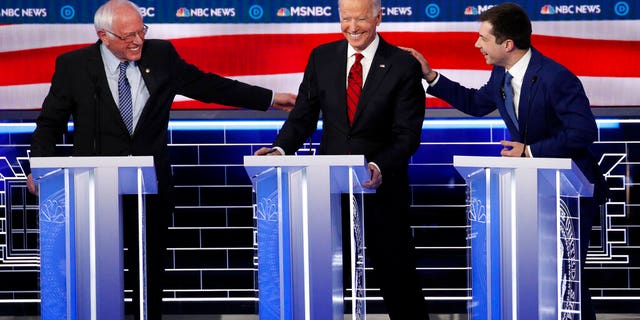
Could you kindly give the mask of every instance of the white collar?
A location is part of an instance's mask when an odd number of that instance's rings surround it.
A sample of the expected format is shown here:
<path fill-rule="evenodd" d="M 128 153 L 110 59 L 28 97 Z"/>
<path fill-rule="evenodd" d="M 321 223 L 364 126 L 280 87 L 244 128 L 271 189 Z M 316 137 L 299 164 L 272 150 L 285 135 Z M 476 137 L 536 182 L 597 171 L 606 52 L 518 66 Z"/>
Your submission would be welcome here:
<path fill-rule="evenodd" d="M 364 57 L 370 61 L 371 61 L 376 52 L 380 42 L 379 36 L 376 32 L 376 35 L 374 39 L 370 45 L 362 51 L 360 52 Z M 347 58 L 349 58 L 358 52 L 350 45 L 348 45 Z"/>
<path fill-rule="evenodd" d="M 522 82 L 531 58 L 532 52 L 530 47 L 527 52 L 508 70 L 505 71 L 507 71 L 511 74 L 516 81 Z"/>
<path fill-rule="evenodd" d="M 103 42 L 100 47 L 101 54 L 104 62 L 108 71 L 113 74 L 115 74 L 119 72 L 119 65 L 122 61 L 115 56 L 106 46 Z"/>

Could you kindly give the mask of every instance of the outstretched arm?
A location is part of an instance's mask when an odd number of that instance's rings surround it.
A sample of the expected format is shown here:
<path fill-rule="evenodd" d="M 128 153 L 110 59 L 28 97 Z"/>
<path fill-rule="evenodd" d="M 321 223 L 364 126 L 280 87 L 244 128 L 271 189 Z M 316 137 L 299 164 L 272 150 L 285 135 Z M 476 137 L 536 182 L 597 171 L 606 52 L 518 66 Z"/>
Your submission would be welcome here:
<path fill-rule="evenodd" d="M 438 74 L 435 70 L 433 70 L 426 58 L 422 54 L 416 50 L 412 48 L 400 47 L 402 49 L 408 52 L 417 59 L 420 64 L 423 77 L 427 82 L 431 83 L 437 78 Z"/>

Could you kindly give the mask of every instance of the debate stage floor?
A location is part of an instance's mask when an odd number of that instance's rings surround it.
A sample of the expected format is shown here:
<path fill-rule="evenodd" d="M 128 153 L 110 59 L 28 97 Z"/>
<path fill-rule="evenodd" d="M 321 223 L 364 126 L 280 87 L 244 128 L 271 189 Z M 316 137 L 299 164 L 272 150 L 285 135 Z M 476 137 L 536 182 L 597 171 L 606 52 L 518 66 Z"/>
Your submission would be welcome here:
<path fill-rule="evenodd" d="M 258 317 L 254 315 L 168 315 L 163 316 L 162 320 L 258 320 Z M 640 319 L 640 314 L 597 314 L 597 320 L 623 320 Z M 467 316 L 464 314 L 431 314 L 431 320 L 467 320 Z M 39 320 L 40 317 L 8 316 L 0 316 L 0 320 Z M 367 315 L 367 320 L 389 320 L 388 315 L 374 314 L 372 315 Z M 351 320 L 351 316 L 346 315 L 344 320 Z"/>

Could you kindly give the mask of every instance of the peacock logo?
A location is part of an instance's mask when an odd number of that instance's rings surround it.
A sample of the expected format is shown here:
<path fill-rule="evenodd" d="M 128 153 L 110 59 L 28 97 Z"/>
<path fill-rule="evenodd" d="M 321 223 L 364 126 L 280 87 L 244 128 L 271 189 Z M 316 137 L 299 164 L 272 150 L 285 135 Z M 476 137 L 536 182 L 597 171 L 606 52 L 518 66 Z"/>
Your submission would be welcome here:
<path fill-rule="evenodd" d="M 478 9 L 479 8 L 470 6 L 465 8 L 464 15 L 478 15 L 479 13 Z"/>
<path fill-rule="evenodd" d="M 556 14 L 555 9 L 552 5 L 545 5 L 541 8 L 540 12 L 541 14 L 546 15 L 551 15 Z"/>
<path fill-rule="evenodd" d="M 280 8 L 277 12 L 277 16 L 280 17 L 290 17 L 291 15 L 291 11 L 289 9 L 285 8 Z"/>
<path fill-rule="evenodd" d="M 184 8 L 179 8 L 176 13 L 176 17 L 190 17 L 190 13 L 189 9 L 182 7 Z"/>

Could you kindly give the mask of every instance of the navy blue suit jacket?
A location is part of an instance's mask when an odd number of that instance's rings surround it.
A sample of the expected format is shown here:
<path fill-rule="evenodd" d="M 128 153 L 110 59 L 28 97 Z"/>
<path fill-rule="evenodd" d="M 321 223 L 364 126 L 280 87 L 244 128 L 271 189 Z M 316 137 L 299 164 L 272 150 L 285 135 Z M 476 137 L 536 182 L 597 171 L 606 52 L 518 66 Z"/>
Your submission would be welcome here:
<path fill-rule="evenodd" d="M 479 89 L 469 89 L 441 75 L 437 83 L 433 86 L 428 88 L 427 92 L 446 101 L 463 112 L 475 116 L 483 116 L 498 109 L 508 129 L 512 141 L 522 142 L 529 146 L 534 157 L 571 158 L 581 170 L 589 181 L 595 184 L 594 196 L 601 202 L 606 194 L 606 186 L 595 159 L 589 149 L 593 142 L 597 139 L 598 131 L 588 98 L 579 79 L 566 68 L 532 48 L 532 56 L 524 77 L 519 102 L 518 128 L 506 111 L 502 88 L 505 76 L 504 67 L 495 66 L 487 83 Z"/>

